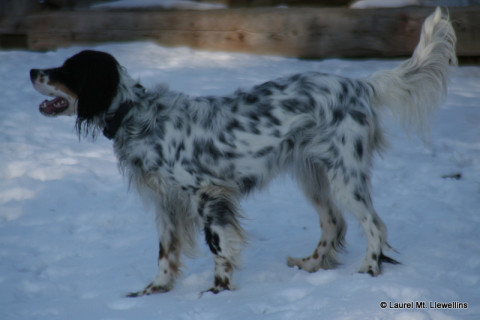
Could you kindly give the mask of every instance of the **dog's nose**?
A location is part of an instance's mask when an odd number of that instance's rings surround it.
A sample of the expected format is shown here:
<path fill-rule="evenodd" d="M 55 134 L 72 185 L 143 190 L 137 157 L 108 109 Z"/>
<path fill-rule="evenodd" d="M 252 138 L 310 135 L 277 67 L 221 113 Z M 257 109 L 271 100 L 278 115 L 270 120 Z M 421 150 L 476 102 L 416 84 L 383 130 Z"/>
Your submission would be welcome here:
<path fill-rule="evenodd" d="M 36 79 L 39 76 L 37 75 L 41 72 L 37 69 L 31 69 L 30 72 L 30 77 L 32 81 Z"/>

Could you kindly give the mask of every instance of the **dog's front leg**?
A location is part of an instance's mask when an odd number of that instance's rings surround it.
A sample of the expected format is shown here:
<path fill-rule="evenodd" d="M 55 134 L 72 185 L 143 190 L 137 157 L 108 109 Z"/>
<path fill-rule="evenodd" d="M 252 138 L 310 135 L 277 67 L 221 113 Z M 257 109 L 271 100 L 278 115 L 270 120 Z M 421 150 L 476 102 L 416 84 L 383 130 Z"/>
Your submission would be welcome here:
<path fill-rule="evenodd" d="M 198 211 L 203 221 L 203 225 L 206 241 L 213 255 L 215 266 L 213 287 L 203 292 L 218 293 L 225 290 L 230 290 L 233 288 L 232 281 L 233 270 L 238 266 L 238 256 L 244 243 L 244 232 L 238 221 L 239 215 L 236 203 L 236 195 L 234 191 L 226 188 L 216 186 L 202 189 L 198 194 Z"/>
<path fill-rule="evenodd" d="M 173 287 L 178 277 L 181 273 L 180 268 L 181 262 L 180 264 L 181 243 L 176 234 L 174 226 L 169 219 L 169 215 L 166 215 L 158 211 L 162 209 L 157 209 L 157 228 L 160 236 L 158 266 L 158 272 L 155 278 L 144 290 L 128 294 L 128 297 L 136 297 L 158 293 L 162 293 L 170 291 Z"/>

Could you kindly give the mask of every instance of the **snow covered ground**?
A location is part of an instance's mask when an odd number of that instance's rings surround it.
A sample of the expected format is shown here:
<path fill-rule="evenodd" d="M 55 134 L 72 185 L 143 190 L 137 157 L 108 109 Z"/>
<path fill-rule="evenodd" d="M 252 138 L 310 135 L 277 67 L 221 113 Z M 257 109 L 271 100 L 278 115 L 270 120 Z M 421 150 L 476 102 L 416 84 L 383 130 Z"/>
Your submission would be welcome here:
<path fill-rule="evenodd" d="M 243 268 L 234 275 L 237 290 L 216 295 L 198 293 L 210 287 L 213 275 L 213 263 L 208 249 L 199 235 L 198 257 L 184 260 L 185 270 L 175 289 L 169 293 L 138 298 L 124 298 L 128 292 L 142 289 L 155 275 L 158 248 L 152 214 L 144 209 L 135 195 L 127 191 L 126 183 L 118 172 L 110 141 L 101 136 L 96 140 L 80 139 L 74 134 L 74 118 L 47 118 L 40 115 L 37 105 L 45 98 L 33 90 L 29 80 L 29 69 L 57 66 L 84 47 L 75 47 L 52 52 L 0 51 L 0 280 L 0 319 L 178 319 L 183 320 L 242 319 L 480 319 L 480 67 L 461 67 L 454 70 L 447 101 L 432 121 L 431 145 L 425 147 L 417 137 L 408 137 L 397 124 L 386 118 L 391 147 L 376 163 L 373 176 L 374 201 L 377 209 L 389 228 L 389 241 L 398 251 L 389 255 L 401 261 L 402 265 L 385 265 L 382 275 L 375 278 L 356 272 L 364 255 L 365 241 L 358 223 L 348 214 L 347 249 L 341 256 L 342 265 L 336 270 L 321 271 L 312 274 L 286 267 L 286 255 L 309 255 L 319 239 L 319 227 L 316 215 L 289 177 L 278 178 L 267 190 L 255 194 L 241 204 L 247 218 L 244 225 L 250 236 L 250 242 L 243 254 Z M 145 42 L 102 45 L 93 48 L 113 53 L 132 75 L 148 86 L 167 81 L 171 88 L 196 95 L 229 93 L 240 86 L 247 87 L 275 77 L 310 70 L 316 70 L 359 78 L 377 70 L 395 67 L 400 61 L 375 60 L 355 61 L 339 60 L 303 61 L 278 57 L 197 51 L 185 48 L 169 49 Z M 431 308 L 430 302 L 450 303 L 454 306 L 468 304 L 466 309 Z M 394 309 L 395 304 L 413 302 L 412 308 Z M 461 175 L 460 179 L 443 177 Z"/>

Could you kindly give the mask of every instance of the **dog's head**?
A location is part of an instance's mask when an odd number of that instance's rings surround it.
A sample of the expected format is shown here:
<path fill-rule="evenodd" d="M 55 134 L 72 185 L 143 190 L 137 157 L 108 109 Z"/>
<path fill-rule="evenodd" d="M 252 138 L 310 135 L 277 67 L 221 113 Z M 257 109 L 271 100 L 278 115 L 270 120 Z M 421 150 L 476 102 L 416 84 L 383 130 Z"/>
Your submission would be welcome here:
<path fill-rule="evenodd" d="M 30 72 L 30 78 L 35 89 L 39 92 L 43 94 L 54 98 L 50 100 L 46 100 L 40 104 L 39 109 L 42 114 L 48 116 L 71 115 L 77 115 L 77 128 L 80 134 L 82 123 L 86 121 L 87 127 L 97 121 L 96 117 L 100 117 L 107 112 L 116 94 L 119 83 L 119 64 L 111 55 L 103 52 L 87 50 L 79 53 L 66 60 L 63 65 L 57 68 L 45 69 L 32 69 Z"/>

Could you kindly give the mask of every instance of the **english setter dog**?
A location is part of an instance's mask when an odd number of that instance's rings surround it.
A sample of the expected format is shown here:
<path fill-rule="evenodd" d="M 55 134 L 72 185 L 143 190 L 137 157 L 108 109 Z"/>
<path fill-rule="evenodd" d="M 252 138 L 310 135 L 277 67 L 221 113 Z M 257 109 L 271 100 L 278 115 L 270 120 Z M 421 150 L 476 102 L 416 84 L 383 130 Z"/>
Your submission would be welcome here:
<path fill-rule="evenodd" d="M 144 199 L 155 207 L 159 239 L 158 275 L 146 288 L 129 296 L 142 296 L 171 290 L 180 274 L 180 255 L 193 253 L 197 229 L 202 229 L 215 263 L 213 286 L 208 291 L 215 293 L 232 289 L 232 273 L 238 266 L 239 254 L 245 242 L 245 233 L 240 224 L 239 200 L 254 190 L 262 188 L 281 172 L 290 171 L 319 215 L 321 234 L 318 244 L 310 256 L 303 258 L 288 258 L 287 264 L 310 272 L 332 268 L 337 264 L 336 254 L 343 244 L 346 227 L 340 208 L 346 208 L 354 214 L 362 226 L 367 240 L 366 255 L 358 272 L 379 275 L 382 262 L 397 263 L 383 253 L 388 248 L 386 228 L 372 205 L 370 178 L 373 154 L 386 145 L 380 119 L 381 113 L 388 109 L 410 128 L 422 132 L 428 127 L 428 115 L 444 100 L 450 65 L 456 65 L 455 44 L 456 38 L 448 17 L 438 8 L 424 22 L 419 43 L 412 57 L 392 70 L 379 72 L 362 79 L 352 79 L 316 72 L 308 72 L 274 80 L 222 97 L 213 96 L 193 97 L 161 87 L 149 90 L 130 77 L 122 66 L 109 54 L 95 51 L 83 51 L 69 58 L 61 67 L 43 70 L 33 69 L 30 73 L 32 84 L 39 93 L 56 98 L 40 103 L 40 112 L 47 116 L 76 115 L 76 128 L 79 135 L 102 131 L 105 137 L 111 140 L 122 171 Z"/>

